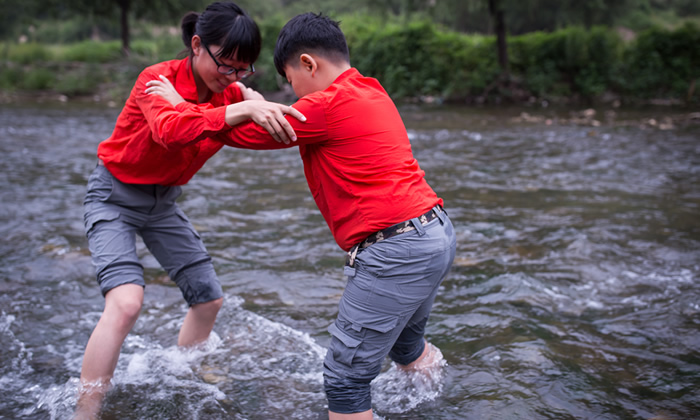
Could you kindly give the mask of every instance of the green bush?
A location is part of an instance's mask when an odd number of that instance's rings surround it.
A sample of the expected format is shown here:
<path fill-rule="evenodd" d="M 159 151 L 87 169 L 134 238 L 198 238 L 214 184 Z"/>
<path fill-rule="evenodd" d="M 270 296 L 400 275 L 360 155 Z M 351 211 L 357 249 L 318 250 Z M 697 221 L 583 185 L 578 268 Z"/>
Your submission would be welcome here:
<path fill-rule="evenodd" d="M 41 68 L 37 68 L 25 72 L 20 83 L 20 87 L 25 90 L 45 90 L 50 89 L 53 87 L 55 79 L 54 72 L 49 69 Z"/>
<path fill-rule="evenodd" d="M 58 21 L 48 20 L 38 24 L 35 31 L 32 36 L 37 42 L 46 43 L 71 43 L 89 39 L 93 31 L 94 24 L 85 18 L 75 18 Z"/>
<path fill-rule="evenodd" d="M 0 89 L 10 91 L 14 91 L 21 87 L 20 85 L 22 78 L 23 73 L 22 69 L 14 65 L 5 64 L 0 66 Z"/>
<path fill-rule="evenodd" d="M 64 68 L 59 71 L 57 79 L 53 87 L 56 92 L 69 96 L 84 95 L 92 94 L 96 92 L 101 82 L 105 81 L 105 72 L 99 64 L 91 63 L 90 64 L 71 69 Z"/>
<path fill-rule="evenodd" d="M 407 23 L 370 21 L 358 22 L 354 21 L 350 27 L 348 39 L 352 63 L 365 75 L 378 78 L 384 87 L 392 96 L 399 98 L 423 95 L 451 96 L 473 94 L 482 89 L 497 75 L 495 52 L 489 46 L 493 42 L 481 37 L 472 37 L 452 32 L 441 32 L 433 23 L 426 21 L 415 21 Z"/>
<path fill-rule="evenodd" d="M 180 36 L 174 36 L 168 35 L 157 38 L 155 42 L 156 46 L 156 56 L 153 62 L 158 62 L 175 59 L 185 48 Z"/>
<path fill-rule="evenodd" d="M 497 57 L 495 37 L 463 34 L 443 29 L 431 21 L 381 17 L 357 14 L 343 16 L 339 19 L 350 49 L 351 63 L 365 75 L 378 78 L 390 95 L 397 99 L 421 96 L 436 96 L 447 99 L 462 99 L 482 95 L 488 90 L 491 95 L 508 96 L 513 85 L 522 93 L 543 97 L 574 97 L 595 98 L 606 92 L 621 94 L 626 98 L 656 98 L 687 99 L 694 83 L 699 84 L 691 100 L 700 102 L 700 27 L 691 23 L 675 30 L 654 28 L 640 34 L 636 40 L 626 45 L 615 30 L 607 27 L 569 27 L 550 33 L 536 32 L 508 38 L 511 81 L 516 83 L 500 90 L 492 88 L 501 75 Z M 108 82 L 115 86 L 130 86 L 140 70 L 147 65 L 175 58 L 183 49 L 180 37 L 143 24 L 143 34 L 151 34 L 132 41 L 130 59 L 123 59 L 120 41 L 87 41 L 59 45 L 3 43 L 0 47 L 0 89 L 51 89 L 69 95 L 93 93 L 101 83 Z M 270 15 L 258 21 L 263 39 L 262 51 L 256 63 L 257 74 L 245 83 L 261 91 L 276 91 L 283 82 L 273 65 L 273 51 L 279 31 L 287 20 L 280 15 Z M 65 32 L 78 33 L 80 26 L 75 22 L 67 21 Z M 52 66 L 61 68 L 51 72 L 43 70 Z M 43 34 L 40 27 L 35 34 Z M 71 65 L 76 62 L 89 65 Z M 62 27 L 56 22 L 54 29 Z"/>
<path fill-rule="evenodd" d="M 620 82 L 621 88 L 627 95 L 644 98 L 660 97 L 671 98 L 685 98 L 693 81 L 700 79 L 700 28 L 692 24 L 688 24 L 672 32 L 661 28 L 653 28 L 641 34 L 636 41 L 626 52 L 623 64 L 623 77 Z M 698 91 L 694 99 L 697 100 Z"/>
<path fill-rule="evenodd" d="M 62 59 L 66 61 L 70 61 L 94 63 L 105 63 L 119 59 L 122 55 L 120 41 L 110 41 L 106 42 L 92 41 L 83 41 L 69 46 L 64 52 Z"/>
<path fill-rule="evenodd" d="M 580 94 L 586 97 L 593 97 L 606 91 L 611 85 L 619 65 L 623 47 L 622 41 L 614 30 L 603 27 L 595 27 L 589 30 L 579 27 L 573 27 L 550 33 L 535 32 L 511 38 L 509 44 L 510 48 L 511 68 L 515 73 L 523 75 L 525 86 L 539 96 Z"/>
<path fill-rule="evenodd" d="M 255 64 L 256 72 L 254 76 L 246 80 L 246 84 L 260 91 L 275 91 L 279 89 L 282 83 L 287 82 L 281 79 L 276 70 L 273 57 L 275 44 L 280 31 L 286 21 L 281 15 L 275 15 L 258 22 L 261 33 L 263 43 L 259 57 Z"/>
<path fill-rule="evenodd" d="M 8 60 L 15 63 L 23 65 L 35 63 L 41 63 L 49 61 L 53 58 L 51 52 L 46 46 L 37 43 L 15 44 L 6 43 L 3 56 Z"/>
<path fill-rule="evenodd" d="M 135 40 L 130 44 L 131 53 L 147 61 L 155 63 L 158 59 L 159 55 L 159 48 L 157 43 L 151 40 Z"/>

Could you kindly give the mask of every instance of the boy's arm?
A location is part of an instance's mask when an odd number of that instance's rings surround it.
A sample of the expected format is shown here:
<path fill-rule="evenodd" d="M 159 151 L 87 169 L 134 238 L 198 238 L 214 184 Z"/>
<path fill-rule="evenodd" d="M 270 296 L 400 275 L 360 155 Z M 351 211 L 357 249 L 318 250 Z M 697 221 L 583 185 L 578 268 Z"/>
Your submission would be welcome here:
<path fill-rule="evenodd" d="M 306 121 L 302 122 L 288 114 L 286 118 L 296 134 L 297 140 L 287 144 L 278 142 L 261 126 L 252 122 L 248 122 L 237 125 L 226 131 L 220 133 L 213 138 L 229 146 L 238 148 L 263 150 L 288 148 L 300 145 L 319 143 L 328 140 L 328 133 L 325 116 L 325 111 L 322 105 L 304 97 L 292 106 L 306 117 Z"/>

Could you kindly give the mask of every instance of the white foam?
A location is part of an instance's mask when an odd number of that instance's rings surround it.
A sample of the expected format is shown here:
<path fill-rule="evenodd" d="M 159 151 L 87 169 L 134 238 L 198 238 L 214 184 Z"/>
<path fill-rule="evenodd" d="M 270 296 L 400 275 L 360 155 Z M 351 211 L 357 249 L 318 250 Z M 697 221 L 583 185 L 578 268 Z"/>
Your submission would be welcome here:
<path fill-rule="evenodd" d="M 398 368 L 396 364 L 392 362 L 388 370 L 382 373 L 371 382 L 373 404 L 378 412 L 387 413 L 405 413 L 414 409 L 424 403 L 433 401 L 442 393 L 445 377 L 445 368 L 447 363 L 439 349 L 435 348 L 437 352 L 432 366 L 423 370 L 414 370 L 408 371 Z"/>

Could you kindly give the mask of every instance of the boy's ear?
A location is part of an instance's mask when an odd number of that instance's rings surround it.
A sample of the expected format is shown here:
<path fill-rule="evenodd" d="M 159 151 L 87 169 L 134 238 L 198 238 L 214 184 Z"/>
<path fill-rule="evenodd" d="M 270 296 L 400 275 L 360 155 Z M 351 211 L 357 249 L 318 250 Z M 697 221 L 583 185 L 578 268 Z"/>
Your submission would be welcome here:
<path fill-rule="evenodd" d="M 304 53 L 305 54 L 301 54 L 299 60 L 300 60 L 300 64 L 302 68 L 310 72 L 311 72 L 312 76 L 314 75 L 318 68 L 318 64 L 316 60 L 311 55 Z"/>

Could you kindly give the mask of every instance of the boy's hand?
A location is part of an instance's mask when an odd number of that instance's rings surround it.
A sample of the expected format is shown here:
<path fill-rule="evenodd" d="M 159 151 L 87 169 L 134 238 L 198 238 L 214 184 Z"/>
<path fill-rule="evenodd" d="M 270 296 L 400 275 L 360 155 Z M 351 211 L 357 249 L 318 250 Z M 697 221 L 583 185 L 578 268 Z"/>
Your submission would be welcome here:
<path fill-rule="evenodd" d="M 288 144 L 297 140 L 294 130 L 285 117 L 287 114 L 303 122 L 307 119 L 302 113 L 290 106 L 261 100 L 249 100 L 239 103 L 246 106 L 246 113 L 248 117 L 257 124 L 266 129 L 275 140 L 280 143 Z"/>
<path fill-rule="evenodd" d="M 153 80 L 146 83 L 147 88 L 144 92 L 150 95 L 155 94 L 161 96 L 169 102 L 174 106 L 180 103 L 185 101 L 176 90 L 169 80 L 163 75 L 159 75 L 160 80 Z"/>

